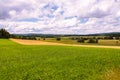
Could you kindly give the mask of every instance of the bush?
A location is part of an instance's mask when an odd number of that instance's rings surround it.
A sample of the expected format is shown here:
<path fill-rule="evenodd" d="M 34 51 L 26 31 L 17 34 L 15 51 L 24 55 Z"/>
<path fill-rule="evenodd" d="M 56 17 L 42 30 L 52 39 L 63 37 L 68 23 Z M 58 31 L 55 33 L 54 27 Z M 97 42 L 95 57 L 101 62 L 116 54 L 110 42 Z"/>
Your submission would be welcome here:
<path fill-rule="evenodd" d="M 96 39 L 96 43 L 98 43 L 99 39 Z"/>
<path fill-rule="evenodd" d="M 62 39 L 59 37 L 55 39 L 58 41 L 60 41 Z"/>
<path fill-rule="evenodd" d="M 88 43 L 98 43 L 98 39 L 94 39 L 90 38 L 88 41 Z"/>
<path fill-rule="evenodd" d="M 104 39 L 113 39 L 113 37 L 111 36 L 108 36 L 104 37 Z"/>
<path fill-rule="evenodd" d="M 46 38 L 43 38 L 43 40 L 46 40 Z"/>
<path fill-rule="evenodd" d="M 77 42 L 84 43 L 85 41 L 85 39 L 83 38 L 78 38 Z"/>
<path fill-rule="evenodd" d="M 69 38 L 72 40 L 76 40 L 77 39 L 73 37 Z"/>

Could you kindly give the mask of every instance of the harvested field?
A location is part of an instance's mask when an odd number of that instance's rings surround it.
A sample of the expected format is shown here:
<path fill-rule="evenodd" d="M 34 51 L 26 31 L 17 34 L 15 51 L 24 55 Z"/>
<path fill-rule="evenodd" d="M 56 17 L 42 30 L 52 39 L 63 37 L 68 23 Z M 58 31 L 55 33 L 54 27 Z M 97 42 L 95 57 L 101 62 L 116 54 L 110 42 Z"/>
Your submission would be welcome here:
<path fill-rule="evenodd" d="M 20 44 L 27 45 L 67 45 L 65 44 L 55 43 L 51 42 L 47 42 L 34 40 L 28 40 L 16 39 L 9 39 Z"/>
<path fill-rule="evenodd" d="M 29 40 L 15 39 L 9 39 L 20 44 L 25 45 L 54 45 L 67 46 L 74 46 L 87 47 L 91 47 L 104 48 L 111 48 L 120 49 L 120 47 L 118 46 L 107 46 L 93 45 L 83 45 L 69 44 L 57 43 L 51 42 L 47 42 L 34 40 Z"/>

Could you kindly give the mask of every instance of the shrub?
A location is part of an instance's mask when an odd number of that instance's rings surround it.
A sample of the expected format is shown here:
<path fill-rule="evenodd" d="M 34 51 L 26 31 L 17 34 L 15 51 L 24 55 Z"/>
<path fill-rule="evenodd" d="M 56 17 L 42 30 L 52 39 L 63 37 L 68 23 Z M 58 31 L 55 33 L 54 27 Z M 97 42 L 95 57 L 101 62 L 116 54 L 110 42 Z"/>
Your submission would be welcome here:
<path fill-rule="evenodd" d="M 43 40 L 46 40 L 46 38 L 43 38 Z"/>
<path fill-rule="evenodd" d="M 98 43 L 99 39 L 96 39 L 96 43 Z"/>
<path fill-rule="evenodd" d="M 59 37 L 55 39 L 58 41 L 60 41 L 62 39 Z"/>
<path fill-rule="evenodd" d="M 98 43 L 98 39 L 94 39 L 90 38 L 88 41 L 88 43 Z"/>
<path fill-rule="evenodd" d="M 112 39 L 114 38 L 110 36 L 106 36 L 106 37 L 103 38 L 105 39 Z"/>
<path fill-rule="evenodd" d="M 74 40 L 77 38 L 72 37 L 69 39 Z"/>
<path fill-rule="evenodd" d="M 77 42 L 84 43 L 85 41 L 85 39 L 83 38 L 78 38 Z"/>

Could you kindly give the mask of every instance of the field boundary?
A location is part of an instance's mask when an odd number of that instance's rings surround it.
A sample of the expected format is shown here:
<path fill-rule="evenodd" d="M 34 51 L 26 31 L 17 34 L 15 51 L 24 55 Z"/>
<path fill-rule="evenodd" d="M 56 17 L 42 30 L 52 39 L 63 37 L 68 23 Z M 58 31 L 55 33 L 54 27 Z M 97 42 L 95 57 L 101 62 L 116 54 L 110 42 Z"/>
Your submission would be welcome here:
<path fill-rule="evenodd" d="M 83 47 L 87 47 L 100 48 L 107 48 L 120 49 L 120 47 L 118 46 L 108 46 L 94 45 L 83 45 L 69 44 L 60 43 L 48 42 L 41 41 L 33 40 L 29 40 L 15 39 L 10 39 L 11 41 L 24 45 L 53 45 L 66 46 L 76 46 Z"/>

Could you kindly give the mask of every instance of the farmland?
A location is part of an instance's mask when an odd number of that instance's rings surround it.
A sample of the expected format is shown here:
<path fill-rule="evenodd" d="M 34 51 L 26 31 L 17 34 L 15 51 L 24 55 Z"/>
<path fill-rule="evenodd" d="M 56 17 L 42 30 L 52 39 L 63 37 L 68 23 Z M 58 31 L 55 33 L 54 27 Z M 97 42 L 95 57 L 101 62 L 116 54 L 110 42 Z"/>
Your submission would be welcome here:
<path fill-rule="evenodd" d="M 120 46 L 120 33 L 105 33 L 107 34 L 103 33 L 105 34 L 93 34 L 89 35 L 91 34 L 87 35 L 71 35 L 73 34 L 69 35 L 64 35 L 60 34 L 62 35 L 48 34 L 20 34 L 22 35 L 18 34 L 20 35 L 14 34 L 10 37 L 12 38 L 17 39 L 32 40 L 35 40 L 47 42 L 61 43 L 68 44 L 76 44 L 80 45 L 78 44 L 83 45 L 99 45 L 114 46 Z"/>
<path fill-rule="evenodd" d="M 85 45 L 102 45 L 115 46 L 120 46 L 120 41 L 119 40 L 107 39 L 108 40 L 104 39 L 100 39 L 99 38 L 98 43 L 87 43 L 88 39 L 87 41 L 86 39 L 84 43 L 80 43 L 76 41 L 78 40 L 72 40 L 68 38 L 70 37 L 62 37 L 60 41 L 57 41 L 56 38 L 46 38 L 45 40 L 41 39 L 39 40 L 41 41 L 50 42 L 61 43 L 68 44 L 72 44 Z M 116 43 L 117 42 L 119 43 Z"/>
<path fill-rule="evenodd" d="M 21 45 L 17 43 L 10 41 L 11 40 L 0 39 L 0 80 L 120 80 L 119 75 L 120 77 L 120 49 L 113 49 L 93 48 L 81 47 L 75 46 L 77 47 L 72 46 L 68 46 L 50 45 L 25 45 Z"/>

